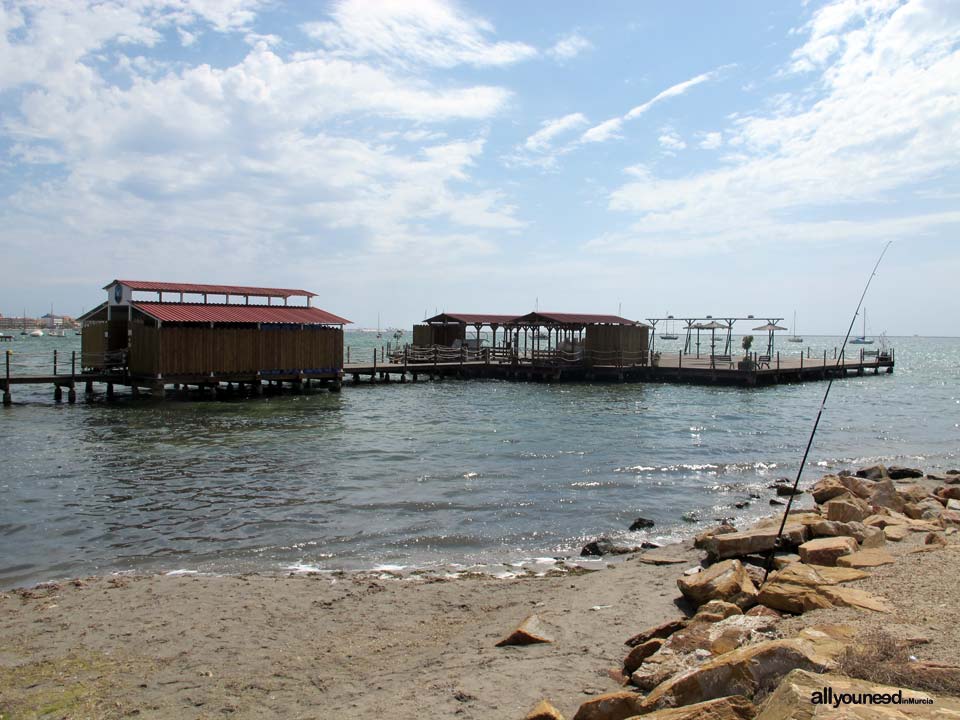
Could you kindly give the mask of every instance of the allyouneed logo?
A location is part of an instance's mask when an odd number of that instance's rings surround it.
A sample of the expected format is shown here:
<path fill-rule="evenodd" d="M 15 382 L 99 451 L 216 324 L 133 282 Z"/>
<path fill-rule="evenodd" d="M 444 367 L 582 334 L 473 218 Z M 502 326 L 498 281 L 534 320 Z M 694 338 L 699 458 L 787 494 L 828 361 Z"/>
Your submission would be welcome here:
<path fill-rule="evenodd" d="M 816 690 L 811 693 L 811 702 L 815 705 L 830 705 L 835 709 L 842 705 L 912 705 L 916 704 L 927 705 L 932 705 L 934 702 L 933 698 L 925 696 L 910 696 L 904 697 L 902 689 L 891 693 L 865 693 L 835 692 L 832 687 L 827 686 L 820 690 Z"/>

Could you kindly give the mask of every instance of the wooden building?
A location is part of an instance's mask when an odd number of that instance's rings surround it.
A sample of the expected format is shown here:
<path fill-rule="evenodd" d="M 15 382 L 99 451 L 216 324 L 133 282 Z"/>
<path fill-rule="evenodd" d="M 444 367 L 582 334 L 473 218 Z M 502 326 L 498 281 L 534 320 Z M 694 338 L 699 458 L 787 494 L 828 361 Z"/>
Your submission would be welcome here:
<path fill-rule="evenodd" d="M 496 346 L 498 330 L 508 325 L 518 317 L 513 315 L 493 314 L 442 313 L 432 317 L 413 327 L 413 345 L 419 347 L 441 346 L 446 347 L 457 347 L 469 340 L 467 333 L 468 327 L 474 331 L 476 347 L 479 349 L 482 329 L 488 326 L 491 330 L 491 345 Z"/>
<path fill-rule="evenodd" d="M 149 380 L 152 386 L 167 384 L 211 384 L 234 381 L 258 384 L 262 380 L 299 382 L 305 379 L 333 380 L 339 387 L 343 363 L 343 325 L 350 321 L 312 306 L 313 292 L 292 289 L 115 280 L 106 286 L 107 301 L 82 316 L 82 365 L 85 371 L 114 371 L 128 376 L 133 382 Z"/>

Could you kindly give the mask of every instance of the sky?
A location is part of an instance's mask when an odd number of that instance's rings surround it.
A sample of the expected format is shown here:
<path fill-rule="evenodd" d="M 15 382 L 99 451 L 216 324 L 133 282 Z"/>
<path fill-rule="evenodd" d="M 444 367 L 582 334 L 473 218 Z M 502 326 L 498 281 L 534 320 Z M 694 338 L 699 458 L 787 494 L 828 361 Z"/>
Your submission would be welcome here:
<path fill-rule="evenodd" d="M 524 314 L 530 310 L 617 313 L 636 319 L 673 315 L 782 317 L 801 334 L 843 334 L 883 244 L 893 241 L 866 299 L 871 333 L 960 336 L 960 3 L 955 0 L 877 0 L 644 3 L 630 2 L 386 0 L 286 3 L 263 0 L 55 0 L 0 2 L 0 314 L 80 313 L 106 299 L 102 287 L 115 278 L 306 288 L 319 294 L 316 304 L 364 326 L 408 326 L 438 311 Z"/>

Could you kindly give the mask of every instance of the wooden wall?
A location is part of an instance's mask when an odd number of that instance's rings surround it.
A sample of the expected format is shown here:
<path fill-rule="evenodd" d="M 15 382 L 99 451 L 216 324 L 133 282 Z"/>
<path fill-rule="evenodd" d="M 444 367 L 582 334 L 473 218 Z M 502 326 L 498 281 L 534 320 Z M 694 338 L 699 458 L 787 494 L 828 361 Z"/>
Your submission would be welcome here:
<path fill-rule="evenodd" d="M 426 347 L 437 345 L 451 347 L 457 339 L 462 341 L 466 339 L 466 326 L 458 324 L 454 325 L 426 325 L 422 324 L 413 326 L 413 346 Z"/>
<path fill-rule="evenodd" d="M 165 326 L 156 328 L 135 324 L 131 345 L 130 370 L 132 374 L 154 376 L 161 373 L 164 377 L 222 375 L 230 374 L 322 372 L 333 375 L 343 367 L 343 333 L 341 329 L 315 326 L 296 327 L 264 326 L 260 329 L 241 326 Z"/>
<path fill-rule="evenodd" d="M 649 345 L 649 328 L 641 326 L 595 325 L 588 325 L 586 329 L 585 346 L 587 350 L 600 351 L 621 351 L 633 354 L 647 354 Z"/>
<path fill-rule="evenodd" d="M 85 321 L 82 328 L 81 345 L 81 365 L 85 368 L 99 368 L 103 366 L 103 359 L 107 346 L 107 340 L 105 336 L 107 329 L 107 321 Z"/>

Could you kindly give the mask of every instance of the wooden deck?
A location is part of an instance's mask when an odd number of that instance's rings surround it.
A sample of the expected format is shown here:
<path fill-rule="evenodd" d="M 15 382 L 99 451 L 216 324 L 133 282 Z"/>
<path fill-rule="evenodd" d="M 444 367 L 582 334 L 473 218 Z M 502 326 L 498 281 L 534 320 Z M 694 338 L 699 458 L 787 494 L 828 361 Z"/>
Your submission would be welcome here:
<path fill-rule="evenodd" d="M 558 354 L 542 353 L 535 357 L 508 357 L 485 353 L 461 354 L 458 359 L 436 357 L 435 361 L 349 363 L 343 366 L 342 377 L 331 377 L 330 372 L 290 371 L 268 374 L 242 373 L 160 379 L 117 372 L 90 372 L 0 376 L 4 405 L 12 404 L 12 387 L 16 385 L 47 385 L 53 387 L 56 403 L 66 398 L 71 404 L 77 400 L 77 388 L 82 385 L 87 396 L 93 395 L 95 385 L 105 386 L 107 398 L 113 397 L 116 387 L 128 387 L 133 396 L 145 392 L 158 399 L 166 396 L 170 388 L 176 395 L 255 396 L 289 390 L 297 392 L 317 387 L 339 392 L 342 380 L 358 383 L 401 382 L 453 378 L 548 382 L 654 382 L 684 384 L 731 385 L 748 387 L 823 380 L 854 375 L 893 373 L 896 356 L 864 356 L 858 353 L 839 362 L 831 357 L 772 357 L 770 361 L 750 370 L 738 369 L 738 358 L 722 361 L 676 353 L 660 354 L 656 365 L 623 362 L 587 363 Z"/>
<path fill-rule="evenodd" d="M 344 378 L 356 383 L 364 382 L 417 381 L 422 378 L 440 380 L 446 377 L 473 378 L 490 378 L 552 382 L 573 381 L 653 382 L 751 386 L 820 380 L 869 373 L 892 372 L 895 364 L 892 356 L 876 356 L 845 358 L 840 361 L 829 357 L 810 358 L 800 357 L 781 358 L 776 356 L 752 370 L 739 370 L 737 356 L 730 361 L 712 361 L 708 355 L 699 357 L 670 353 L 660 355 L 657 365 L 634 363 L 585 364 L 558 358 L 480 359 L 412 363 L 390 362 L 351 363 L 344 366 Z"/>

